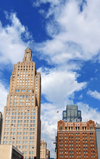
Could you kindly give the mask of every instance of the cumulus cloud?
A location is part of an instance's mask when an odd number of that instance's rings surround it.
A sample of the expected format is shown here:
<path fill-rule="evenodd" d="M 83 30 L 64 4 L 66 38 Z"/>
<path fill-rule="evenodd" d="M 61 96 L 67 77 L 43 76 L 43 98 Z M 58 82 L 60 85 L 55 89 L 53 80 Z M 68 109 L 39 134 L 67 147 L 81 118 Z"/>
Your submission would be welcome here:
<path fill-rule="evenodd" d="M 40 6 L 43 2 L 44 4 L 49 3 L 52 5 L 57 5 L 61 2 L 58 0 L 53 1 L 55 0 L 34 0 L 33 2 L 33 6 L 37 7 L 41 7 Z"/>
<path fill-rule="evenodd" d="M 100 39 L 100 30 L 99 32 L 100 24 L 100 17 L 99 12 L 100 2 L 97 0 L 96 2 L 88 0 L 86 3 L 82 3 L 82 1 L 70 0 L 72 1 L 67 1 L 63 5 L 63 1 L 62 0 L 62 4 L 60 0 L 56 1 L 48 0 L 42 1 L 44 0 L 40 0 L 39 2 L 44 4 L 49 2 L 51 4 L 49 10 L 46 15 L 46 18 L 50 18 L 50 16 L 52 16 L 51 20 L 48 21 L 46 26 L 47 32 L 52 39 L 36 45 L 36 49 L 44 54 L 44 58 L 46 54 L 47 55 L 49 56 L 50 60 L 57 64 L 62 62 L 66 62 L 69 60 L 77 59 L 82 60 L 87 60 L 91 59 L 99 53 L 100 47 L 99 43 Z M 82 6 L 82 9 L 80 9 L 80 6 Z M 53 4 L 56 3 L 56 5 Z"/>
<path fill-rule="evenodd" d="M 92 96 L 92 97 L 97 99 L 100 100 L 100 93 L 95 90 L 96 91 L 92 91 L 90 90 L 86 93 L 91 96 Z"/>
<path fill-rule="evenodd" d="M 93 108 L 87 104 L 80 102 L 77 103 L 79 110 L 83 111 L 82 112 L 82 118 L 84 122 L 90 120 L 90 119 L 95 121 L 96 122 L 100 123 L 100 111 L 98 111 L 98 108 Z"/>
<path fill-rule="evenodd" d="M 7 20 L 12 24 L 9 24 L 5 26 L 2 25 L 2 22 L 0 22 L 0 63 L 5 64 L 9 64 L 9 63 L 13 64 L 18 62 L 19 61 L 23 58 L 24 51 L 30 44 L 32 40 L 32 38 L 26 27 L 22 25 L 20 21 L 17 17 L 15 13 L 11 13 L 11 14 L 6 13 L 6 16 Z"/>
<path fill-rule="evenodd" d="M 86 87 L 86 82 L 78 83 L 77 80 L 77 76 L 76 72 L 71 72 L 71 71 L 55 69 L 51 69 L 51 70 L 43 72 L 41 72 L 42 74 L 42 93 L 45 94 L 46 99 L 51 102 L 58 103 L 63 103 L 63 101 L 67 99 L 73 92 L 78 91 Z"/>
<path fill-rule="evenodd" d="M 7 97 L 8 91 L 9 90 L 4 87 L 4 83 L 1 83 L 0 81 L 0 112 L 4 113 L 3 112 L 4 110 L 4 106 L 6 106 Z"/>

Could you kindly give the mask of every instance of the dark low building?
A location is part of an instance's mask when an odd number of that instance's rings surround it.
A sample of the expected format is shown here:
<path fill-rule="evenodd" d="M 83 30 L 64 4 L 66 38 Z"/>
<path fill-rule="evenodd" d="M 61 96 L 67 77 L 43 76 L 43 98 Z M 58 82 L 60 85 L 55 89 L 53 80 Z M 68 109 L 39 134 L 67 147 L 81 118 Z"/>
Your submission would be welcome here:
<path fill-rule="evenodd" d="M 1 111 L 0 113 L 0 143 L 1 145 L 1 141 L 2 129 L 2 121 L 3 119 Z"/>

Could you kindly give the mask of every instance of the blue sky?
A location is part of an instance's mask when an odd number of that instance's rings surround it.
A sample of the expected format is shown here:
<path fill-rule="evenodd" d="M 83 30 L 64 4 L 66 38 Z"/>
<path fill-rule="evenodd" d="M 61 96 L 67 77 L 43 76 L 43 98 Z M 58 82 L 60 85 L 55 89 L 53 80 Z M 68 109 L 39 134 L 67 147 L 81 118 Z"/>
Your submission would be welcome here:
<path fill-rule="evenodd" d="M 0 3 L 0 95 L 0 110 L 3 112 L 4 107 L 6 104 L 7 93 L 9 92 L 10 77 L 13 69 L 13 64 L 17 63 L 18 61 L 22 61 L 24 55 L 24 51 L 27 47 L 31 48 L 33 55 L 33 60 L 36 64 L 37 70 L 41 71 L 42 83 L 41 113 L 42 127 L 42 137 L 47 143 L 48 147 L 51 151 L 51 156 L 54 157 L 54 147 L 53 142 L 56 136 L 57 122 L 58 120 L 62 119 L 62 112 L 67 104 L 78 104 L 79 109 L 82 110 L 82 116 L 84 121 L 91 119 L 97 122 L 100 122 L 100 53 L 100 1 L 86 0 L 88 1 L 82 0 L 38 0 L 18 0 L 16 1 L 12 0 L 6 1 L 1 0 Z M 56 113 L 59 109 L 59 114 Z"/>

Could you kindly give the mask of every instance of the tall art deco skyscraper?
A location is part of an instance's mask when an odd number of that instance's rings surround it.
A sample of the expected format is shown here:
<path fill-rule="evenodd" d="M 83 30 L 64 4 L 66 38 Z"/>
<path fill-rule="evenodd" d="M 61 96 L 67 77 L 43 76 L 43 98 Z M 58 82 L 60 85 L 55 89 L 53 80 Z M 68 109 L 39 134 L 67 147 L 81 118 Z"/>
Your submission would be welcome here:
<path fill-rule="evenodd" d="M 10 86 L 9 93 L 7 97 L 7 104 L 4 109 L 2 136 L 2 144 L 11 144 L 15 146 L 21 151 L 23 152 L 25 158 L 32 159 L 33 159 L 35 155 L 37 159 L 41 158 L 40 157 L 40 145 L 41 125 L 40 117 L 41 95 L 41 79 L 40 72 L 38 72 L 37 73 L 35 64 L 32 60 L 32 51 L 28 48 L 27 48 L 24 55 L 23 62 L 19 62 L 13 66 L 13 69 L 10 81 Z"/>

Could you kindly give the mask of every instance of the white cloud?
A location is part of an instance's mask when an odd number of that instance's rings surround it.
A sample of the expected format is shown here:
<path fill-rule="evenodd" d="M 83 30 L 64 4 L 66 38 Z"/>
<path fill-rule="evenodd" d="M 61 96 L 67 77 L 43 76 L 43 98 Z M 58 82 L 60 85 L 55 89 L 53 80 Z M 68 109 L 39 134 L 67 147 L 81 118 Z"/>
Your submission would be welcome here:
<path fill-rule="evenodd" d="M 79 99 L 82 99 L 83 97 L 82 93 L 79 97 Z"/>
<path fill-rule="evenodd" d="M 69 60 L 77 59 L 82 60 L 87 60 L 91 59 L 95 56 L 99 54 L 98 53 L 100 49 L 99 40 L 100 42 L 100 30 L 99 32 L 100 24 L 100 14 L 99 10 L 100 6 L 100 2 L 99 0 L 95 1 L 92 1 L 88 0 L 86 5 L 84 4 L 82 13 L 81 11 L 80 13 L 80 6 L 82 2 L 83 1 L 78 1 L 74 0 L 68 1 L 63 5 L 63 2 L 59 1 L 45 0 L 46 1 L 41 0 L 38 2 L 42 3 L 46 3 L 50 2 L 50 8 L 48 12 L 47 13 L 46 17 L 50 18 L 50 15 L 53 15 L 52 20 L 49 20 L 49 21 L 46 28 L 49 35 L 51 36 L 52 40 L 48 40 L 36 45 L 36 49 L 44 54 L 44 59 L 47 54 L 53 63 L 64 63 L 68 61 Z M 53 4 L 56 3 L 56 5 Z"/>
<path fill-rule="evenodd" d="M 3 114 L 4 108 L 5 105 L 6 107 L 7 96 L 8 92 L 8 88 L 7 90 L 4 86 L 5 85 L 0 82 L 0 110 Z"/>
<path fill-rule="evenodd" d="M 37 7 L 41 7 L 40 6 L 43 2 L 44 4 L 49 3 L 52 5 L 57 5 L 61 2 L 58 0 L 53 1 L 55 0 L 34 0 L 33 2 L 33 6 Z"/>
<path fill-rule="evenodd" d="M 22 59 L 24 54 L 24 50 L 29 46 L 32 40 L 32 38 L 28 31 L 28 29 L 24 26 L 23 26 L 17 17 L 15 13 L 11 13 L 9 16 L 7 12 L 6 14 L 6 18 L 11 22 L 11 25 L 9 24 L 4 27 L 3 26 L 1 21 L 0 24 L 0 63 L 5 64 L 9 64 L 9 63 L 13 64 L 16 63 Z M 23 35 L 24 39 L 22 37 Z"/>
<path fill-rule="evenodd" d="M 77 76 L 76 72 L 67 71 L 67 69 L 62 70 L 58 69 L 53 69 L 49 70 L 48 72 L 48 70 L 44 72 L 45 71 L 41 72 L 42 74 L 42 93 L 46 95 L 45 96 L 48 101 L 61 104 L 64 101 L 68 100 L 68 97 L 74 93 L 72 92 L 78 91 L 86 87 L 86 82 L 78 83 L 77 80 Z"/>
<path fill-rule="evenodd" d="M 100 100 L 100 93 L 95 90 L 96 91 L 92 91 L 90 90 L 86 93 L 93 97 L 99 100 Z"/>
<path fill-rule="evenodd" d="M 90 120 L 90 119 L 95 121 L 96 122 L 100 123 L 100 110 L 99 112 L 97 108 L 93 108 L 87 104 L 80 102 L 78 102 L 77 105 L 78 105 L 78 109 L 82 111 L 82 117 L 83 121 L 87 121 Z"/>

